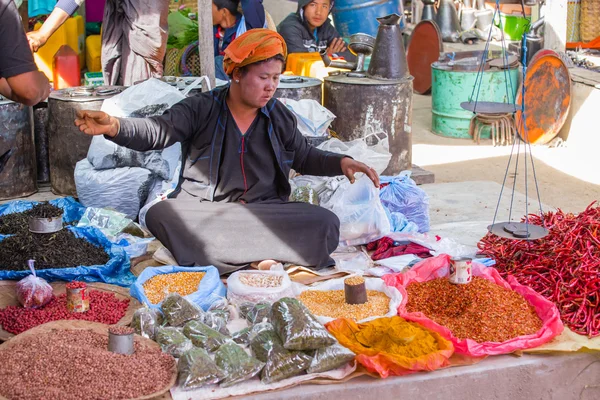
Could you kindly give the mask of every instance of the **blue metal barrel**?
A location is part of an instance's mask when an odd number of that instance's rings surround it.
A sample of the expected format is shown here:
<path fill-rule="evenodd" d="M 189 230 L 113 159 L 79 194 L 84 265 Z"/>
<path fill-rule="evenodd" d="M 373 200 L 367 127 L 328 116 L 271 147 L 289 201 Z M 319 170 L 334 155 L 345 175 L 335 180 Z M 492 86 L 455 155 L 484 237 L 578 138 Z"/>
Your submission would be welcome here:
<path fill-rule="evenodd" d="M 341 36 L 348 37 L 356 33 L 365 33 L 376 37 L 379 25 L 377 18 L 396 13 L 403 16 L 403 6 L 401 0 L 335 0 L 334 8 L 332 13 L 334 24 Z M 404 18 L 399 25 L 404 29 Z"/>

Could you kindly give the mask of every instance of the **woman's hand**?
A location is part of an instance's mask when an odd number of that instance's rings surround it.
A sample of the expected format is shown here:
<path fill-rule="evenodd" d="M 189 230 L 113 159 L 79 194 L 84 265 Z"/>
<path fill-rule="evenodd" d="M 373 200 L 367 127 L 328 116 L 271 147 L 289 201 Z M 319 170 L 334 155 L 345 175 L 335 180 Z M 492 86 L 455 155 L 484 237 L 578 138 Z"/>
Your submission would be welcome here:
<path fill-rule="evenodd" d="M 36 31 L 27 32 L 27 38 L 32 52 L 37 52 L 39 48 L 40 48 L 45 45 L 47 39 L 46 35 L 45 35 L 38 30 Z"/>
<path fill-rule="evenodd" d="M 77 119 L 75 119 L 75 124 L 79 129 L 81 131 L 88 135 L 94 136 L 97 135 L 106 135 L 111 137 L 115 137 L 118 134 L 120 126 L 117 118 L 112 117 L 106 113 L 101 111 L 94 111 L 82 110 L 77 112 Z"/>
<path fill-rule="evenodd" d="M 369 167 L 365 164 L 348 157 L 344 157 L 341 161 L 341 168 L 344 175 L 348 178 L 351 183 L 355 183 L 355 173 L 361 172 L 367 175 L 378 189 L 380 185 L 379 177 L 375 170 Z"/>

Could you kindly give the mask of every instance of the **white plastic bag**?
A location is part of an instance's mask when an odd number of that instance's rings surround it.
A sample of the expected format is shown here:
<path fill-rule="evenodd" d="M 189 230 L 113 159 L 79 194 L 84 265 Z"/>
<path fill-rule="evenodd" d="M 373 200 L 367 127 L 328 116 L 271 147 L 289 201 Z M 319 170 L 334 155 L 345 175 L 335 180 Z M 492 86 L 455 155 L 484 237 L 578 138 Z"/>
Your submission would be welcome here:
<path fill-rule="evenodd" d="M 143 82 L 128 88 L 119 94 L 103 101 L 101 110 L 115 117 L 128 117 L 133 113 L 150 105 L 158 105 L 165 104 L 169 107 L 184 99 L 185 95 L 176 88 L 167 83 L 155 78 L 151 78 Z"/>
<path fill-rule="evenodd" d="M 145 202 L 153 179 L 150 171 L 143 168 L 132 167 L 118 168 L 98 171 L 94 169 L 87 159 L 77 162 L 74 175 L 78 198 L 85 207 L 111 208 L 124 214 L 131 219 L 135 219 L 141 207 Z"/>
<path fill-rule="evenodd" d="M 34 260 L 29 260 L 28 264 L 32 274 L 20 280 L 16 285 L 16 297 L 20 304 L 25 308 L 38 308 L 43 306 L 51 300 L 53 296 L 53 290 L 46 280 L 43 279 L 36 276 L 34 265 Z"/>
<path fill-rule="evenodd" d="M 390 299 L 388 311 L 385 315 L 373 316 L 356 322 L 362 323 L 382 317 L 389 317 L 397 315 L 397 310 L 402 301 L 402 294 L 394 287 L 386 285 L 381 279 L 373 278 L 365 278 L 365 286 L 367 290 L 374 290 L 385 293 Z M 312 286 L 308 286 L 297 283 L 293 284 L 295 295 L 298 296 L 303 292 L 309 290 L 327 291 L 334 290 L 344 290 L 344 281 L 347 277 L 329 280 Z M 324 324 L 335 319 L 330 317 L 315 315 L 317 317 L 318 321 Z"/>
<path fill-rule="evenodd" d="M 340 245 L 351 246 L 369 243 L 382 237 L 389 233 L 391 228 L 389 220 L 379 198 L 379 190 L 367 176 L 364 175 L 353 184 L 347 181 L 340 185 L 327 203 L 321 203 L 321 206 L 330 210 L 336 214 L 340 220 Z"/>
<path fill-rule="evenodd" d="M 233 304 L 240 305 L 245 302 L 255 303 L 264 302 L 274 302 L 284 297 L 293 297 L 292 283 L 288 275 L 280 264 L 273 267 L 269 271 L 247 270 L 234 272 L 227 280 L 227 299 Z M 244 279 L 244 274 L 249 275 L 253 275 L 257 277 L 272 277 L 279 278 L 281 282 L 277 287 L 261 287 L 248 285 L 243 283 Z"/>
<path fill-rule="evenodd" d="M 381 130 L 370 126 L 366 126 L 367 132 L 364 138 L 347 142 L 343 142 L 335 138 L 330 139 L 317 146 L 321 150 L 329 151 L 350 156 L 356 160 L 364 163 L 373 168 L 378 174 L 382 174 L 387 167 L 391 158 L 391 154 L 389 151 L 389 142 L 387 134 Z"/>
<path fill-rule="evenodd" d="M 137 85 L 131 86 L 119 94 L 104 101 L 101 110 L 115 117 L 148 117 L 162 114 L 173 105 L 186 98 L 185 94 L 202 82 L 203 78 L 199 78 L 187 88 L 184 94 L 176 88 L 158 79 L 152 78 Z M 163 150 L 140 152 L 125 148 L 107 140 L 102 136 L 95 136 L 92 140 L 87 156 L 88 161 L 98 170 L 125 167 L 142 167 L 148 169 L 163 179 L 171 179 L 175 168 L 167 157 L 172 157 L 175 151 L 175 158 L 179 158 L 181 153 L 181 145 L 177 144 Z"/>
<path fill-rule="evenodd" d="M 285 98 L 278 98 L 289 110 L 293 112 L 297 120 L 297 126 L 302 135 L 310 137 L 318 137 L 327 136 L 328 134 L 327 130 L 334 119 L 336 118 L 334 114 L 315 100 L 309 99 L 294 100 Z"/>

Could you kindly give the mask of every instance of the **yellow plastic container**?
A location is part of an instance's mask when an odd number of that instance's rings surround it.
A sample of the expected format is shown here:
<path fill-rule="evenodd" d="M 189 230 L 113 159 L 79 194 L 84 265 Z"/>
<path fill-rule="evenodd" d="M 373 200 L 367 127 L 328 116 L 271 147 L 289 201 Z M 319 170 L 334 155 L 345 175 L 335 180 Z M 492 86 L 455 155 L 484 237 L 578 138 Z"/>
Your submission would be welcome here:
<path fill-rule="evenodd" d="M 34 59 L 39 69 L 47 76 L 49 80 L 53 80 L 53 70 L 52 68 L 54 56 L 61 46 L 66 45 L 70 47 L 78 54 L 81 68 L 85 68 L 86 63 L 85 52 L 85 26 L 84 19 L 79 15 L 68 18 L 65 22 L 48 40 L 45 45 L 38 50 L 34 55 Z M 35 26 L 33 30 L 39 30 L 42 24 L 38 22 Z"/>
<path fill-rule="evenodd" d="M 86 62 L 87 68 L 89 72 L 98 72 L 102 70 L 101 61 L 101 35 L 91 35 L 86 38 L 85 44 L 86 52 Z"/>
<path fill-rule="evenodd" d="M 324 63 L 319 53 L 314 52 L 310 53 L 292 53 L 288 55 L 286 66 L 286 74 L 289 74 L 299 76 L 312 77 L 322 79 L 328 75 L 330 71 L 335 71 L 338 69 L 325 67 Z"/>

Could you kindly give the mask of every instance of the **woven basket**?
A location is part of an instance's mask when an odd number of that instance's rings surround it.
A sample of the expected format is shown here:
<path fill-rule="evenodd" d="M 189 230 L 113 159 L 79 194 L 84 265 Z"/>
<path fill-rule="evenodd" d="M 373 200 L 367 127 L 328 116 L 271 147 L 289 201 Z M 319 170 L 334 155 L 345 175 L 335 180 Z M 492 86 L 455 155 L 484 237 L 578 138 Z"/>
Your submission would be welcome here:
<path fill-rule="evenodd" d="M 600 0 L 581 0 L 581 20 L 580 29 L 581 39 L 586 42 L 591 41 L 600 36 Z"/>
<path fill-rule="evenodd" d="M 181 76 L 201 76 L 201 67 L 199 53 L 198 44 L 198 40 L 188 46 L 184 51 L 181 57 L 181 62 L 180 66 Z"/>
<path fill-rule="evenodd" d="M 164 76 L 180 76 L 181 74 L 180 67 L 181 59 L 184 49 L 171 48 L 167 49 L 164 64 Z"/>
<path fill-rule="evenodd" d="M 569 0 L 567 8 L 567 42 L 572 43 L 581 42 L 580 29 L 580 22 L 581 0 Z"/>

